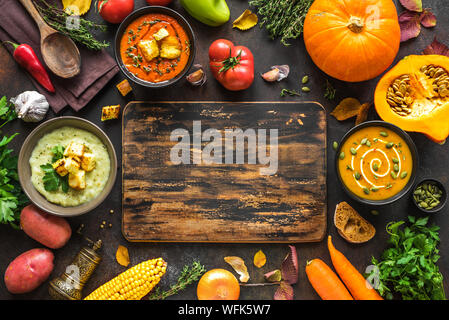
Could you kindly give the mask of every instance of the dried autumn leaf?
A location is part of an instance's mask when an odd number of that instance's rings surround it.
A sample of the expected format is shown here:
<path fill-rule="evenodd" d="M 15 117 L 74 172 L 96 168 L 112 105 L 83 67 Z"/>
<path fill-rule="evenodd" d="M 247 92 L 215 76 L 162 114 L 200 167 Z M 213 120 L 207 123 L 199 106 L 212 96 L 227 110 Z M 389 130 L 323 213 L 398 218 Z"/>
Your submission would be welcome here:
<path fill-rule="evenodd" d="M 420 14 L 416 12 L 408 11 L 403 11 L 399 16 L 399 22 L 401 33 L 401 37 L 400 42 L 404 42 L 410 39 L 418 37 L 421 31 L 421 27 Z"/>
<path fill-rule="evenodd" d="M 258 18 L 256 14 L 252 13 L 251 11 L 247 9 L 233 22 L 233 28 L 237 28 L 244 31 L 250 29 L 255 26 L 258 22 Z"/>
<path fill-rule="evenodd" d="M 435 16 L 429 9 L 425 9 L 421 15 L 420 16 L 420 21 L 423 26 L 427 28 L 431 28 L 436 26 L 437 21 Z"/>
<path fill-rule="evenodd" d="M 400 3 L 408 10 L 417 12 L 421 12 L 423 11 L 422 0 L 400 0 Z"/>
<path fill-rule="evenodd" d="M 449 48 L 444 44 L 438 41 L 435 37 L 432 43 L 423 50 L 423 54 L 427 55 L 431 55 L 435 54 L 436 55 L 440 55 L 449 56 Z"/>
<path fill-rule="evenodd" d="M 266 262 L 266 255 L 262 252 L 264 251 L 260 250 L 254 255 L 254 265 L 259 268 L 260 268 L 264 266 Z"/>
<path fill-rule="evenodd" d="M 249 274 L 246 266 L 243 259 L 239 257 L 235 256 L 226 256 L 228 257 L 224 257 L 225 262 L 226 262 L 231 265 L 231 266 L 240 276 L 239 280 L 242 282 L 246 282 L 250 279 Z"/>
<path fill-rule="evenodd" d="M 369 110 L 372 104 L 370 103 L 364 103 L 361 107 L 357 116 L 356 120 L 355 125 L 357 125 L 366 121 L 367 119 Z"/>
<path fill-rule="evenodd" d="M 116 252 L 116 259 L 119 264 L 125 267 L 127 267 L 128 266 L 130 262 L 129 253 L 127 248 L 121 245 L 120 244 Z"/>
<path fill-rule="evenodd" d="M 271 271 L 265 274 L 264 275 L 265 280 L 269 282 L 278 282 L 282 280 L 282 275 L 280 270 L 278 269 Z"/>
<path fill-rule="evenodd" d="M 91 0 L 62 0 L 63 8 L 66 13 L 70 15 L 82 15 L 88 12 L 91 6 Z"/>
<path fill-rule="evenodd" d="M 282 263 L 281 268 L 282 279 L 286 281 L 287 283 L 291 284 L 295 284 L 298 280 L 298 261 L 296 247 L 291 245 L 289 245 L 290 251 L 291 252 L 287 255 Z"/>
<path fill-rule="evenodd" d="M 294 291 L 292 286 L 286 282 L 282 281 L 280 285 L 276 291 L 274 295 L 274 300 L 293 300 L 294 296 Z"/>
<path fill-rule="evenodd" d="M 342 121 L 346 120 L 353 117 L 357 116 L 361 107 L 361 103 L 357 99 L 353 98 L 344 98 L 339 104 L 331 113 L 331 115 L 335 117 L 337 120 Z"/>

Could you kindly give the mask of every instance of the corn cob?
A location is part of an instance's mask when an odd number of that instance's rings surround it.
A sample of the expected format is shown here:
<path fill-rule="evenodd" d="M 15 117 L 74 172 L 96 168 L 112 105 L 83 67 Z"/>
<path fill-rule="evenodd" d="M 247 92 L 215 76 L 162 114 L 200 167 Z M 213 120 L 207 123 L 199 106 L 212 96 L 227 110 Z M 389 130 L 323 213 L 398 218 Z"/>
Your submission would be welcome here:
<path fill-rule="evenodd" d="M 85 300 L 140 300 L 150 292 L 159 282 L 161 278 L 166 272 L 166 263 L 162 258 L 158 258 L 145 261 L 127 270 L 98 288 L 86 297 Z"/>

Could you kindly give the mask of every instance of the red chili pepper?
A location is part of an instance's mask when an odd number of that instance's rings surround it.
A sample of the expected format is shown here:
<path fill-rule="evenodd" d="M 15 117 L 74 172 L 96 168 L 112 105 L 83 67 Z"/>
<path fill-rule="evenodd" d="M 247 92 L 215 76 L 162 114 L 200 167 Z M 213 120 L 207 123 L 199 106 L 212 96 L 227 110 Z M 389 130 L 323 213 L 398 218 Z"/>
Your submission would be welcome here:
<path fill-rule="evenodd" d="M 14 47 L 14 51 L 13 55 L 14 59 L 34 77 L 44 88 L 50 92 L 54 93 L 55 91 L 54 87 L 51 81 L 47 72 L 37 56 L 31 46 L 24 44 L 19 45 L 15 43 L 8 41 L 3 41 L 10 44 Z"/>

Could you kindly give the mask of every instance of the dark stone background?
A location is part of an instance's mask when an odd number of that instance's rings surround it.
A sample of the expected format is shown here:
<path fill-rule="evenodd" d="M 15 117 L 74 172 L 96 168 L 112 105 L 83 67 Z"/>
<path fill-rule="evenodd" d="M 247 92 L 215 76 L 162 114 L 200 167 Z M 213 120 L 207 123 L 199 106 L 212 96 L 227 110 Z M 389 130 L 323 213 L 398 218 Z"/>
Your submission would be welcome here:
<path fill-rule="evenodd" d="M 159 90 L 134 88 L 133 96 L 122 98 L 114 86 L 124 78 L 120 73 L 79 114 L 67 109 L 56 115 L 49 111 L 47 118 L 65 115 L 76 115 L 90 120 L 98 125 L 108 134 L 115 146 L 119 162 L 121 162 L 121 121 L 100 122 L 101 106 L 120 104 L 124 107 L 129 100 L 178 101 L 267 101 L 280 100 L 317 101 L 324 105 L 329 113 L 343 97 L 355 97 L 364 102 L 373 100 L 374 89 L 378 79 L 356 84 L 329 79 L 338 91 L 335 100 L 329 101 L 323 97 L 326 76 L 313 63 L 306 52 L 302 38 L 291 42 L 291 46 L 285 47 L 277 41 L 271 41 L 265 31 L 257 27 L 245 32 L 232 29 L 232 21 L 248 8 L 248 2 L 241 0 L 227 0 L 231 10 L 231 21 L 222 27 L 210 28 L 189 17 L 176 0 L 171 6 L 185 16 L 191 23 L 196 34 L 198 48 L 195 62 L 208 66 L 208 47 L 214 39 L 224 38 L 249 47 L 255 55 L 256 78 L 252 87 L 245 91 L 234 93 L 225 90 L 210 75 L 207 84 L 200 88 L 194 88 L 184 81 L 170 88 Z M 284 244 L 135 243 L 126 242 L 121 232 L 121 172 L 119 168 L 117 181 L 112 192 L 100 207 L 86 215 L 68 220 L 74 231 L 81 223 L 85 224 L 85 235 L 93 239 L 102 238 L 104 245 L 102 252 L 103 260 L 83 291 L 87 294 L 126 269 L 115 262 L 115 251 L 120 244 L 129 248 L 132 266 L 149 258 L 161 256 L 168 262 L 168 271 L 159 285 L 166 288 L 175 282 L 183 266 L 198 258 L 207 269 L 222 268 L 232 270 L 222 257 L 234 255 L 244 258 L 253 282 L 263 282 L 263 274 L 279 267 L 288 250 L 288 246 Z M 386 224 L 393 220 L 405 219 L 409 214 L 420 215 L 408 196 L 396 203 L 376 209 L 381 213 L 377 216 L 370 215 L 371 208 L 351 201 L 339 186 L 334 170 L 332 142 L 337 141 L 353 126 L 353 119 L 341 123 L 328 115 L 328 233 L 333 235 L 335 246 L 342 251 L 359 270 L 363 271 L 370 262 L 372 256 L 378 257 L 387 246 Z M 357 245 L 349 244 L 338 235 L 332 221 L 335 204 L 345 199 L 378 228 L 374 239 L 365 244 Z M 420 134 L 411 133 L 420 153 L 420 169 L 417 178 L 430 177 L 438 178 L 448 187 L 449 145 L 437 145 Z M 419 54 L 435 37 L 448 44 L 449 10 L 445 0 L 424 0 L 424 6 L 433 8 L 438 20 L 438 26 L 432 29 L 423 29 L 419 38 L 403 43 L 396 61 L 409 54 Z M 294 285 L 295 299 L 319 299 L 307 279 L 304 269 L 307 261 L 314 258 L 320 258 L 331 264 L 325 241 L 319 243 L 297 244 L 300 271 L 298 284 Z M 0 224 L 0 271 L 2 277 L 7 266 L 17 255 L 40 245 L 22 232 Z M 15 63 L 4 49 L 0 47 L 0 94 L 10 97 L 33 88 L 26 75 Z M 448 207 L 432 217 L 430 221 L 441 226 L 441 259 L 438 264 L 446 280 L 445 288 L 448 293 L 449 261 Z M 60 275 L 85 242 L 75 233 L 65 247 L 55 250 L 55 267 L 50 279 Z M 288 79 L 276 84 L 265 83 L 258 75 L 276 64 L 289 64 L 292 71 Z M 9 135 L 15 132 L 21 132 L 12 145 L 17 153 L 26 136 L 36 125 L 15 121 L 4 127 L 3 133 Z M 7 292 L 3 280 L 0 280 L 0 299 L 50 299 L 47 292 L 48 281 L 33 292 L 25 295 L 12 295 Z M 272 299 L 275 287 L 247 287 L 241 289 L 241 299 Z M 298 97 L 281 98 L 279 94 L 282 88 L 299 89 L 302 75 L 309 75 L 311 92 Z M 252 261 L 254 254 L 262 248 L 267 257 L 267 263 L 261 270 L 254 267 Z M 170 299 L 196 299 L 196 285 L 192 286 Z M 116 26 L 111 25 L 108 31 L 98 37 L 113 42 Z M 99 22 L 102 18 L 92 9 L 86 17 Z M 112 228 L 99 229 L 102 220 L 113 224 Z M 136 0 L 136 9 L 145 6 L 145 0 Z M 373 108 L 368 119 L 378 119 Z M 113 54 L 112 46 L 107 50 Z"/>

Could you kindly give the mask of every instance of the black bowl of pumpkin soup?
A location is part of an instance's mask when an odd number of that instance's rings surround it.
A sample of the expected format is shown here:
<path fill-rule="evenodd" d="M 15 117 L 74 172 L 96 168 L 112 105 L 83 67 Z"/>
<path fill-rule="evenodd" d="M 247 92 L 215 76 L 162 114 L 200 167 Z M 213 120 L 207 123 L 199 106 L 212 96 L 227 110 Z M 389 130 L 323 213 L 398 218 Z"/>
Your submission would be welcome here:
<path fill-rule="evenodd" d="M 157 88 L 170 86 L 185 76 L 193 64 L 196 48 L 193 30 L 185 18 L 175 11 L 169 8 L 160 6 L 146 6 L 133 12 L 125 18 L 118 28 L 115 39 L 115 57 L 118 65 L 124 75 L 133 82 L 144 87 Z"/>
<path fill-rule="evenodd" d="M 381 121 L 369 121 L 361 124 L 348 131 L 343 138 L 337 150 L 336 157 L 336 164 L 337 174 L 344 190 L 354 199 L 360 202 L 371 205 L 383 205 L 391 203 L 401 198 L 410 191 L 414 183 L 419 162 L 417 149 L 411 137 L 404 131 L 395 125 Z"/>

